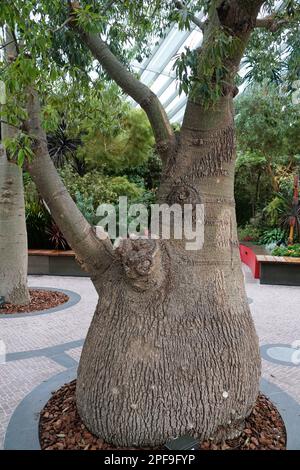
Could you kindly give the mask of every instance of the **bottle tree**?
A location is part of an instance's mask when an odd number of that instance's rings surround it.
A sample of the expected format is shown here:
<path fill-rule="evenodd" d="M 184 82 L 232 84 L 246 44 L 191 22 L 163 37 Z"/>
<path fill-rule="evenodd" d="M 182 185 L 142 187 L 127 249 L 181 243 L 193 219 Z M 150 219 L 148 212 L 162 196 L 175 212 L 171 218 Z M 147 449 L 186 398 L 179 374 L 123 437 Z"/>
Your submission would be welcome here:
<path fill-rule="evenodd" d="M 152 446 L 162 444 L 168 438 L 189 433 L 201 439 L 231 437 L 238 435 L 257 398 L 260 373 L 260 359 L 258 341 L 245 292 L 238 247 L 233 189 L 236 152 L 233 101 L 238 91 L 236 80 L 243 57 L 247 56 L 254 77 L 270 74 L 270 64 L 288 84 L 295 80 L 299 56 L 299 14 L 297 3 L 255 0 L 203 0 L 187 2 L 137 1 L 27 2 L 15 1 L 16 11 L 6 1 L 6 10 L 24 44 L 20 59 L 28 117 L 24 126 L 31 139 L 34 157 L 26 164 L 51 213 L 81 262 L 89 272 L 100 298 L 83 349 L 78 372 L 76 397 L 80 417 L 93 433 L 118 446 Z M 65 189 L 49 157 L 44 131 L 41 124 L 41 104 L 45 78 L 54 63 L 73 77 L 80 88 L 94 59 L 99 72 L 112 80 L 145 110 L 152 127 L 163 168 L 158 202 L 172 204 L 203 204 L 205 212 L 204 244 L 201 250 L 187 251 L 184 240 L 125 240 L 116 251 L 107 237 L 100 240 L 81 214 Z M 174 131 L 157 96 L 131 72 L 128 63 L 133 55 L 146 53 L 154 35 L 165 29 L 171 21 L 177 21 L 181 28 L 193 28 L 195 23 L 203 35 L 202 46 L 193 51 L 188 50 L 175 62 L 181 87 L 189 96 L 181 129 Z M 277 51 L 285 47 L 283 71 L 283 59 Z M 199 11 L 204 13 L 204 21 L 199 21 Z"/>

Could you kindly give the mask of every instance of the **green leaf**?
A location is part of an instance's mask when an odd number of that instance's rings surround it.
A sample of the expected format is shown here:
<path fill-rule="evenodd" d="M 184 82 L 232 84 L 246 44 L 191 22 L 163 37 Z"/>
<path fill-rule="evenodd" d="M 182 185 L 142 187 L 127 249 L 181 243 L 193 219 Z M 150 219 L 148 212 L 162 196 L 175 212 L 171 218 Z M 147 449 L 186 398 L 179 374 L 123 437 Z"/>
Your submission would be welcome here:
<path fill-rule="evenodd" d="M 23 149 L 20 149 L 18 152 L 17 158 L 17 162 L 18 166 L 22 167 L 24 163 L 25 159 L 25 153 Z"/>

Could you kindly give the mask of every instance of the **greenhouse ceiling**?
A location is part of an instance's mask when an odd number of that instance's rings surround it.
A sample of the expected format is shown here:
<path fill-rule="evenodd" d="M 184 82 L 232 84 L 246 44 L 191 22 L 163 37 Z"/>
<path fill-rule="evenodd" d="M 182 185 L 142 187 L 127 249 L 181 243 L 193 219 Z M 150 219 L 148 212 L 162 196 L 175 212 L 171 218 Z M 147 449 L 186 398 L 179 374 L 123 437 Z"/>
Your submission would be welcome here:
<path fill-rule="evenodd" d="M 178 55 L 184 51 L 186 47 L 193 49 L 200 46 L 202 41 L 202 33 L 196 25 L 189 31 L 184 30 L 180 31 L 177 25 L 173 25 L 153 49 L 149 57 L 145 59 L 141 64 L 136 61 L 132 64 L 135 71 L 140 73 L 140 78 L 143 83 L 150 87 L 153 92 L 159 97 L 166 111 L 171 122 L 181 122 L 182 120 L 187 100 L 186 96 L 183 91 L 179 96 L 178 84 L 173 66 Z M 134 102 L 134 107 L 139 106 Z"/>

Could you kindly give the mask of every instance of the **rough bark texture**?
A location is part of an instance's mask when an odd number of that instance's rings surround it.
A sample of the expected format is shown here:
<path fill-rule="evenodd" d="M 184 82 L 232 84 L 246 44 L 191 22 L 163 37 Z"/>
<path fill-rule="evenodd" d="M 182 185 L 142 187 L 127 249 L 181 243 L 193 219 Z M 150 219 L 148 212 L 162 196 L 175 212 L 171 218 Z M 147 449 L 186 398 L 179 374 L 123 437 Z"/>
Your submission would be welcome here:
<path fill-rule="evenodd" d="M 6 158 L 4 148 L 0 146 L 0 296 L 4 297 L 6 301 L 15 304 L 21 305 L 29 303 L 30 298 L 27 286 L 27 264 L 28 260 L 27 239 L 25 216 L 22 170 L 16 164 L 9 162 Z"/>
<path fill-rule="evenodd" d="M 4 147 L 0 144 L 0 296 L 3 296 L 7 302 L 19 305 L 25 305 L 29 303 L 30 299 L 27 283 L 28 251 L 23 184 L 22 169 L 18 167 L 15 163 L 8 161 Z M 5 54 L 13 61 L 16 56 L 16 51 L 12 36 L 8 28 L 6 31 L 6 41 L 8 44 L 5 48 Z M 16 137 L 17 129 L 1 122 L 1 140 Z"/>
<path fill-rule="evenodd" d="M 156 288 L 139 289 L 136 282 L 120 264 L 114 264 L 96 285 L 99 295 L 99 302 L 82 353 L 77 380 L 77 402 L 80 415 L 91 431 L 109 442 L 121 446 L 162 444 L 169 438 L 188 433 L 203 439 L 235 436 L 241 429 L 244 419 L 250 412 L 257 398 L 260 369 L 258 342 L 245 293 L 237 240 L 233 186 L 235 147 L 231 99 L 224 98 L 220 104 L 219 123 L 214 111 L 215 128 L 211 128 L 209 117 L 205 120 L 206 126 L 197 125 L 196 115 L 205 112 L 190 102 L 178 141 L 176 152 L 169 155 L 160 191 L 160 200 L 169 203 L 201 203 L 205 205 L 205 243 L 201 251 L 185 251 L 184 242 L 176 240 L 160 242 L 160 254 L 163 273 Z"/>

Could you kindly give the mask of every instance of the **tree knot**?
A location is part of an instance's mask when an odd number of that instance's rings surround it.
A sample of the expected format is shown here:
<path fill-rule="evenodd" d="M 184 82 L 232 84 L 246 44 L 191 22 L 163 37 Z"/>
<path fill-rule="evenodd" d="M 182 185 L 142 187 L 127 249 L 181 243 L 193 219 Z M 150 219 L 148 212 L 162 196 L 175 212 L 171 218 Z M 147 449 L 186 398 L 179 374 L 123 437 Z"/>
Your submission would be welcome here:
<path fill-rule="evenodd" d="M 159 284 L 160 276 L 161 261 L 159 241 L 146 238 L 138 238 L 134 239 L 130 238 L 128 239 L 122 239 L 119 245 L 116 249 L 116 253 L 120 260 L 124 269 L 127 278 L 137 290 L 144 291 Z"/>

